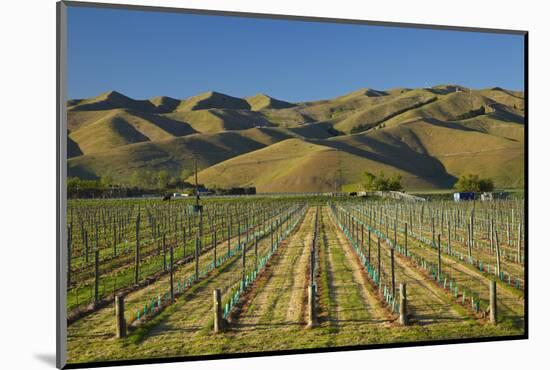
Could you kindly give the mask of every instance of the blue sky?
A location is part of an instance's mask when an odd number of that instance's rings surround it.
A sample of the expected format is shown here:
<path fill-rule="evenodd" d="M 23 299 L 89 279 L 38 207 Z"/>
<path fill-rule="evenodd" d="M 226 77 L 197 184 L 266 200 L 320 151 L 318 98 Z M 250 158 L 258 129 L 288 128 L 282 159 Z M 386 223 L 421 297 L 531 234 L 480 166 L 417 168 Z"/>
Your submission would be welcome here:
<path fill-rule="evenodd" d="M 395 87 L 423 87 L 446 83 L 454 83 L 474 88 L 498 86 L 516 90 L 523 90 L 523 36 L 495 34 L 294 21 L 88 8 L 70 7 L 68 13 L 68 98 L 92 97 L 109 90 L 116 90 L 133 98 L 142 99 L 161 95 L 182 98 L 213 90 L 240 97 L 249 96 L 262 92 L 277 98 L 294 102 L 330 98 L 362 88 L 387 89 Z"/>

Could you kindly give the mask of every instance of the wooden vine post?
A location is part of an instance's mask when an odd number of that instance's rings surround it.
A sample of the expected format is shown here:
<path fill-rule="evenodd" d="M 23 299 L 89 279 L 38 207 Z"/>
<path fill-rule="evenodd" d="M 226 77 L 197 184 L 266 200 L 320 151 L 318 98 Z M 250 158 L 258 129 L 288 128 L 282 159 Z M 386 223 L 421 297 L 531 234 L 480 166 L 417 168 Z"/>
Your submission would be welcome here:
<path fill-rule="evenodd" d="M 198 280 L 200 276 L 199 275 L 199 264 L 202 236 L 203 227 L 202 222 L 202 207 L 200 204 L 200 198 L 198 188 L 198 180 L 197 161 L 194 157 L 195 187 L 195 204 L 193 208 L 193 213 L 195 220 L 198 214 L 198 222 L 196 221 L 197 231 L 195 238 L 195 279 Z"/>
<path fill-rule="evenodd" d="M 230 254 L 231 250 L 231 218 L 230 216 L 227 228 L 227 251 L 228 255 Z"/>
<path fill-rule="evenodd" d="M 404 227 L 404 252 L 405 256 L 408 256 L 408 224 L 409 223 L 405 222 Z"/>
<path fill-rule="evenodd" d="M 195 272 L 194 270 L 195 279 L 198 279 L 199 277 L 199 254 L 200 256 L 199 247 L 200 249 L 199 242 L 200 244 L 198 235 L 196 235 L 195 238 L 194 260 L 195 262 Z"/>
<path fill-rule="evenodd" d="M 470 259 L 471 261 L 472 253 L 472 248 L 471 231 L 471 224 L 468 224 L 468 244 L 467 242 L 468 250 L 468 256 Z"/>
<path fill-rule="evenodd" d="M 84 236 L 85 254 L 85 261 L 87 265 L 89 261 L 89 253 L 88 236 L 88 232 L 86 229 L 84 232 Z"/>
<path fill-rule="evenodd" d="M 117 231 L 116 222 L 113 226 L 113 254 L 115 258 L 117 255 L 117 241 L 116 234 L 117 236 Z"/>
<path fill-rule="evenodd" d="M 368 245 L 367 258 L 369 265 L 371 261 L 371 231 L 369 228 L 368 233 Z"/>
<path fill-rule="evenodd" d="M 270 226 L 270 230 L 269 228 L 270 236 L 271 250 L 273 253 L 274 249 L 274 242 L 273 237 L 274 235 L 273 224 L 271 221 Z"/>
<path fill-rule="evenodd" d="M 490 296 L 489 308 L 490 314 L 490 322 L 494 324 L 497 324 L 497 294 L 496 281 L 494 280 L 490 280 L 489 284 Z"/>
<path fill-rule="evenodd" d="M 397 238 L 397 221 L 394 221 L 394 239 L 393 237 L 394 242 L 394 246 L 397 246 L 398 243 Z"/>
<path fill-rule="evenodd" d="M 431 219 L 432 223 L 431 225 L 432 241 L 432 247 L 435 247 L 435 222 L 433 216 Z"/>
<path fill-rule="evenodd" d="M 406 283 L 401 283 L 400 286 L 400 304 L 399 308 L 400 308 L 399 312 L 400 320 L 400 324 L 405 326 L 409 324 L 408 320 L 407 303 L 406 287 Z"/>
<path fill-rule="evenodd" d="M 124 312 L 124 295 L 115 295 L 115 304 L 116 326 L 116 337 L 120 339 L 121 338 L 125 338 L 127 333 L 126 331 L 127 327 L 126 326 L 126 322 Z"/>
<path fill-rule="evenodd" d="M 500 244 L 497 229 L 496 231 L 496 227 L 494 230 L 496 246 L 496 261 L 497 273 L 498 279 L 500 279 L 501 273 L 500 254 Z"/>
<path fill-rule="evenodd" d="M 394 258 L 394 248 L 392 248 L 390 249 L 391 267 L 391 281 L 392 297 L 395 297 L 395 277 Z"/>
<path fill-rule="evenodd" d="M 256 234 L 254 244 L 255 264 L 255 269 L 258 269 L 258 237 Z"/>
<path fill-rule="evenodd" d="M 245 282 L 246 278 L 246 243 L 242 248 L 242 279 L 243 283 Z"/>
<path fill-rule="evenodd" d="M 95 256 L 94 262 L 95 266 L 94 273 L 95 271 L 94 288 L 94 305 L 97 305 L 99 302 L 99 281 L 100 277 L 99 272 L 99 260 L 98 233 L 99 235 L 98 229 L 98 225 L 96 223 L 95 243 L 94 257 Z"/>
<path fill-rule="evenodd" d="M 67 287 L 71 287 L 71 272 L 72 266 L 71 268 L 72 252 L 72 224 L 68 226 L 68 241 L 67 248 L 68 254 L 67 283 Z"/>
<path fill-rule="evenodd" d="M 138 207 L 138 213 L 136 219 L 136 244 L 135 255 L 134 280 L 134 284 L 138 284 L 139 278 L 139 274 L 140 254 L 140 241 L 139 237 L 140 237 L 139 233 L 140 223 L 140 211 Z"/>
<path fill-rule="evenodd" d="M 309 307 L 308 314 L 308 328 L 313 328 L 317 326 L 318 325 L 316 311 L 316 304 L 315 300 L 316 292 L 316 285 L 312 283 L 310 283 L 308 287 L 308 309 Z"/>
<path fill-rule="evenodd" d="M 442 235 L 438 234 L 437 240 L 438 258 L 437 273 L 437 277 L 438 283 L 440 280 L 442 275 L 441 256 L 441 236 Z"/>
<path fill-rule="evenodd" d="M 523 223 L 519 222 L 518 227 L 517 247 L 517 263 L 520 264 L 521 264 L 521 242 L 522 224 Z"/>
<path fill-rule="evenodd" d="M 364 242 L 364 225 L 362 222 L 361 227 L 361 250 L 365 251 L 364 250 L 365 245 Z"/>
<path fill-rule="evenodd" d="M 377 266 L 378 282 L 379 283 L 380 283 L 381 272 L 380 267 L 381 269 L 381 249 L 380 238 L 378 235 L 377 242 Z M 379 288 L 380 288 L 380 284 L 379 284 Z"/>
<path fill-rule="evenodd" d="M 224 329 L 224 322 L 222 314 L 221 292 L 218 288 L 213 290 L 213 303 L 214 325 L 214 332 L 217 333 L 222 332 Z"/>
<path fill-rule="evenodd" d="M 217 266 L 217 233 L 215 229 L 212 234 L 213 246 L 213 265 L 215 269 Z"/>
<path fill-rule="evenodd" d="M 173 252 L 173 246 L 170 246 L 170 270 L 170 298 L 172 303 L 174 300 L 174 278 L 173 261 L 174 257 Z"/>
<path fill-rule="evenodd" d="M 450 219 L 448 219 L 447 232 L 448 230 L 447 243 L 447 252 L 450 256 L 452 254 L 451 241 L 451 223 Z"/>
<path fill-rule="evenodd" d="M 166 247 L 166 233 L 163 233 L 162 247 L 163 255 L 163 271 L 167 271 L 167 261 L 166 252 L 167 254 Z"/>
<path fill-rule="evenodd" d="M 237 248 L 241 247 L 241 232 L 240 219 L 238 219 L 237 224 L 237 239 L 238 237 L 237 244 Z"/>
<path fill-rule="evenodd" d="M 490 221 L 490 250 L 492 254 L 495 249 L 494 235 L 495 233 L 494 225 L 494 221 L 492 218 Z"/>

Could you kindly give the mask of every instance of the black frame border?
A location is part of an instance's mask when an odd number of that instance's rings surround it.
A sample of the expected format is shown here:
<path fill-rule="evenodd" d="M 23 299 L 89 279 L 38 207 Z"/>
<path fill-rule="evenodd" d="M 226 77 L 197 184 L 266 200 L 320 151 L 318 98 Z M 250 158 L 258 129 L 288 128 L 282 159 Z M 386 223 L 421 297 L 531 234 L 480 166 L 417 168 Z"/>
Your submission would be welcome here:
<path fill-rule="evenodd" d="M 168 363 L 258 357 L 264 357 L 299 354 L 324 353 L 391 348 L 401 348 L 423 346 L 493 342 L 529 339 L 529 248 L 528 205 L 529 181 L 528 177 L 529 137 L 529 101 L 528 97 L 529 57 L 529 31 L 523 30 L 501 29 L 413 23 L 392 22 L 306 16 L 198 9 L 140 5 L 74 1 L 63 0 L 56 3 L 56 44 L 57 48 L 56 75 L 56 135 L 56 175 L 57 179 L 56 192 L 57 207 L 56 214 L 57 241 L 56 256 L 56 324 L 56 368 L 63 369 L 92 368 L 131 365 Z M 346 346 L 330 348 L 297 349 L 287 350 L 171 357 L 159 358 L 103 361 L 79 363 L 66 363 L 66 293 L 66 279 L 63 272 L 67 257 L 63 252 L 65 244 L 66 202 L 66 91 L 66 38 L 67 34 L 66 7 L 78 7 L 189 14 L 254 18 L 258 19 L 291 20 L 311 22 L 320 22 L 406 28 L 520 35 L 524 37 L 524 94 L 525 106 L 524 115 L 525 137 L 524 172 L 524 219 L 525 229 L 524 244 L 525 264 L 524 315 L 525 331 L 523 335 L 454 339 Z"/>

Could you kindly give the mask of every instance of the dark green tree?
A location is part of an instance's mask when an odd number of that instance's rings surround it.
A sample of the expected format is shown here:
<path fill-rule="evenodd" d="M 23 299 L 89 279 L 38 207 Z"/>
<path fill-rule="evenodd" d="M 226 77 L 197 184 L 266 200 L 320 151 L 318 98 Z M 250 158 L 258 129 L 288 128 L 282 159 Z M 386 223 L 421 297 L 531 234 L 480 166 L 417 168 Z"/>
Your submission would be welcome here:
<path fill-rule="evenodd" d="M 139 171 L 138 170 L 134 170 L 131 175 L 129 181 L 130 186 L 133 187 L 137 187 L 135 188 L 142 186 L 141 180 L 141 176 Z"/>
<path fill-rule="evenodd" d="M 111 174 L 110 173 L 106 173 L 102 175 L 100 179 L 100 182 L 103 187 L 107 187 L 111 185 L 113 185 L 113 178 Z"/>
<path fill-rule="evenodd" d="M 363 185 L 365 190 L 368 191 L 375 191 L 375 187 L 374 184 L 376 177 L 375 175 L 367 171 L 366 171 L 363 176 L 364 178 Z"/>
<path fill-rule="evenodd" d="M 364 174 L 364 182 L 363 184 L 366 191 L 399 191 L 403 189 L 401 182 L 402 177 L 398 174 L 388 177 L 387 178 L 381 170 L 378 176 L 375 175 L 367 171 Z"/>
<path fill-rule="evenodd" d="M 156 185 L 158 189 L 166 189 L 170 177 L 168 172 L 166 170 L 162 170 L 157 173 L 157 180 Z"/>
<path fill-rule="evenodd" d="M 494 184 L 492 180 L 488 178 L 484 179 L 475 174 L 469 174 L 465 175 L 462 175 L 455 184 L 455 189 L 460 192 L 488 192 L 494 190 Z"/>

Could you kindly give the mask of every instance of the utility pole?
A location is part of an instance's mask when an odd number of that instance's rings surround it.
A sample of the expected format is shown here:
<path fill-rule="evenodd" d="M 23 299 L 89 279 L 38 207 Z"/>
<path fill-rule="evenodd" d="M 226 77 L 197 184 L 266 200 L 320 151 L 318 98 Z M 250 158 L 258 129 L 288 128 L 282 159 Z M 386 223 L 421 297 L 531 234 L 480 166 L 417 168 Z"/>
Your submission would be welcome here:
<path fill-rule="evenodd" d="M 198 279 L 199 277 L 199 260 L 202 238 L 202 207 L 200 204 L 200 198 L 198 190 L 198 182 L 197 161 L 195 156 L 194 160 L 195 182 L 195 198 L 196 200 L 194 208 L 194 214 L 198 213 L 199 217 L 198 216 L 197 234 L 195 240 L 195 278 Z"/>

